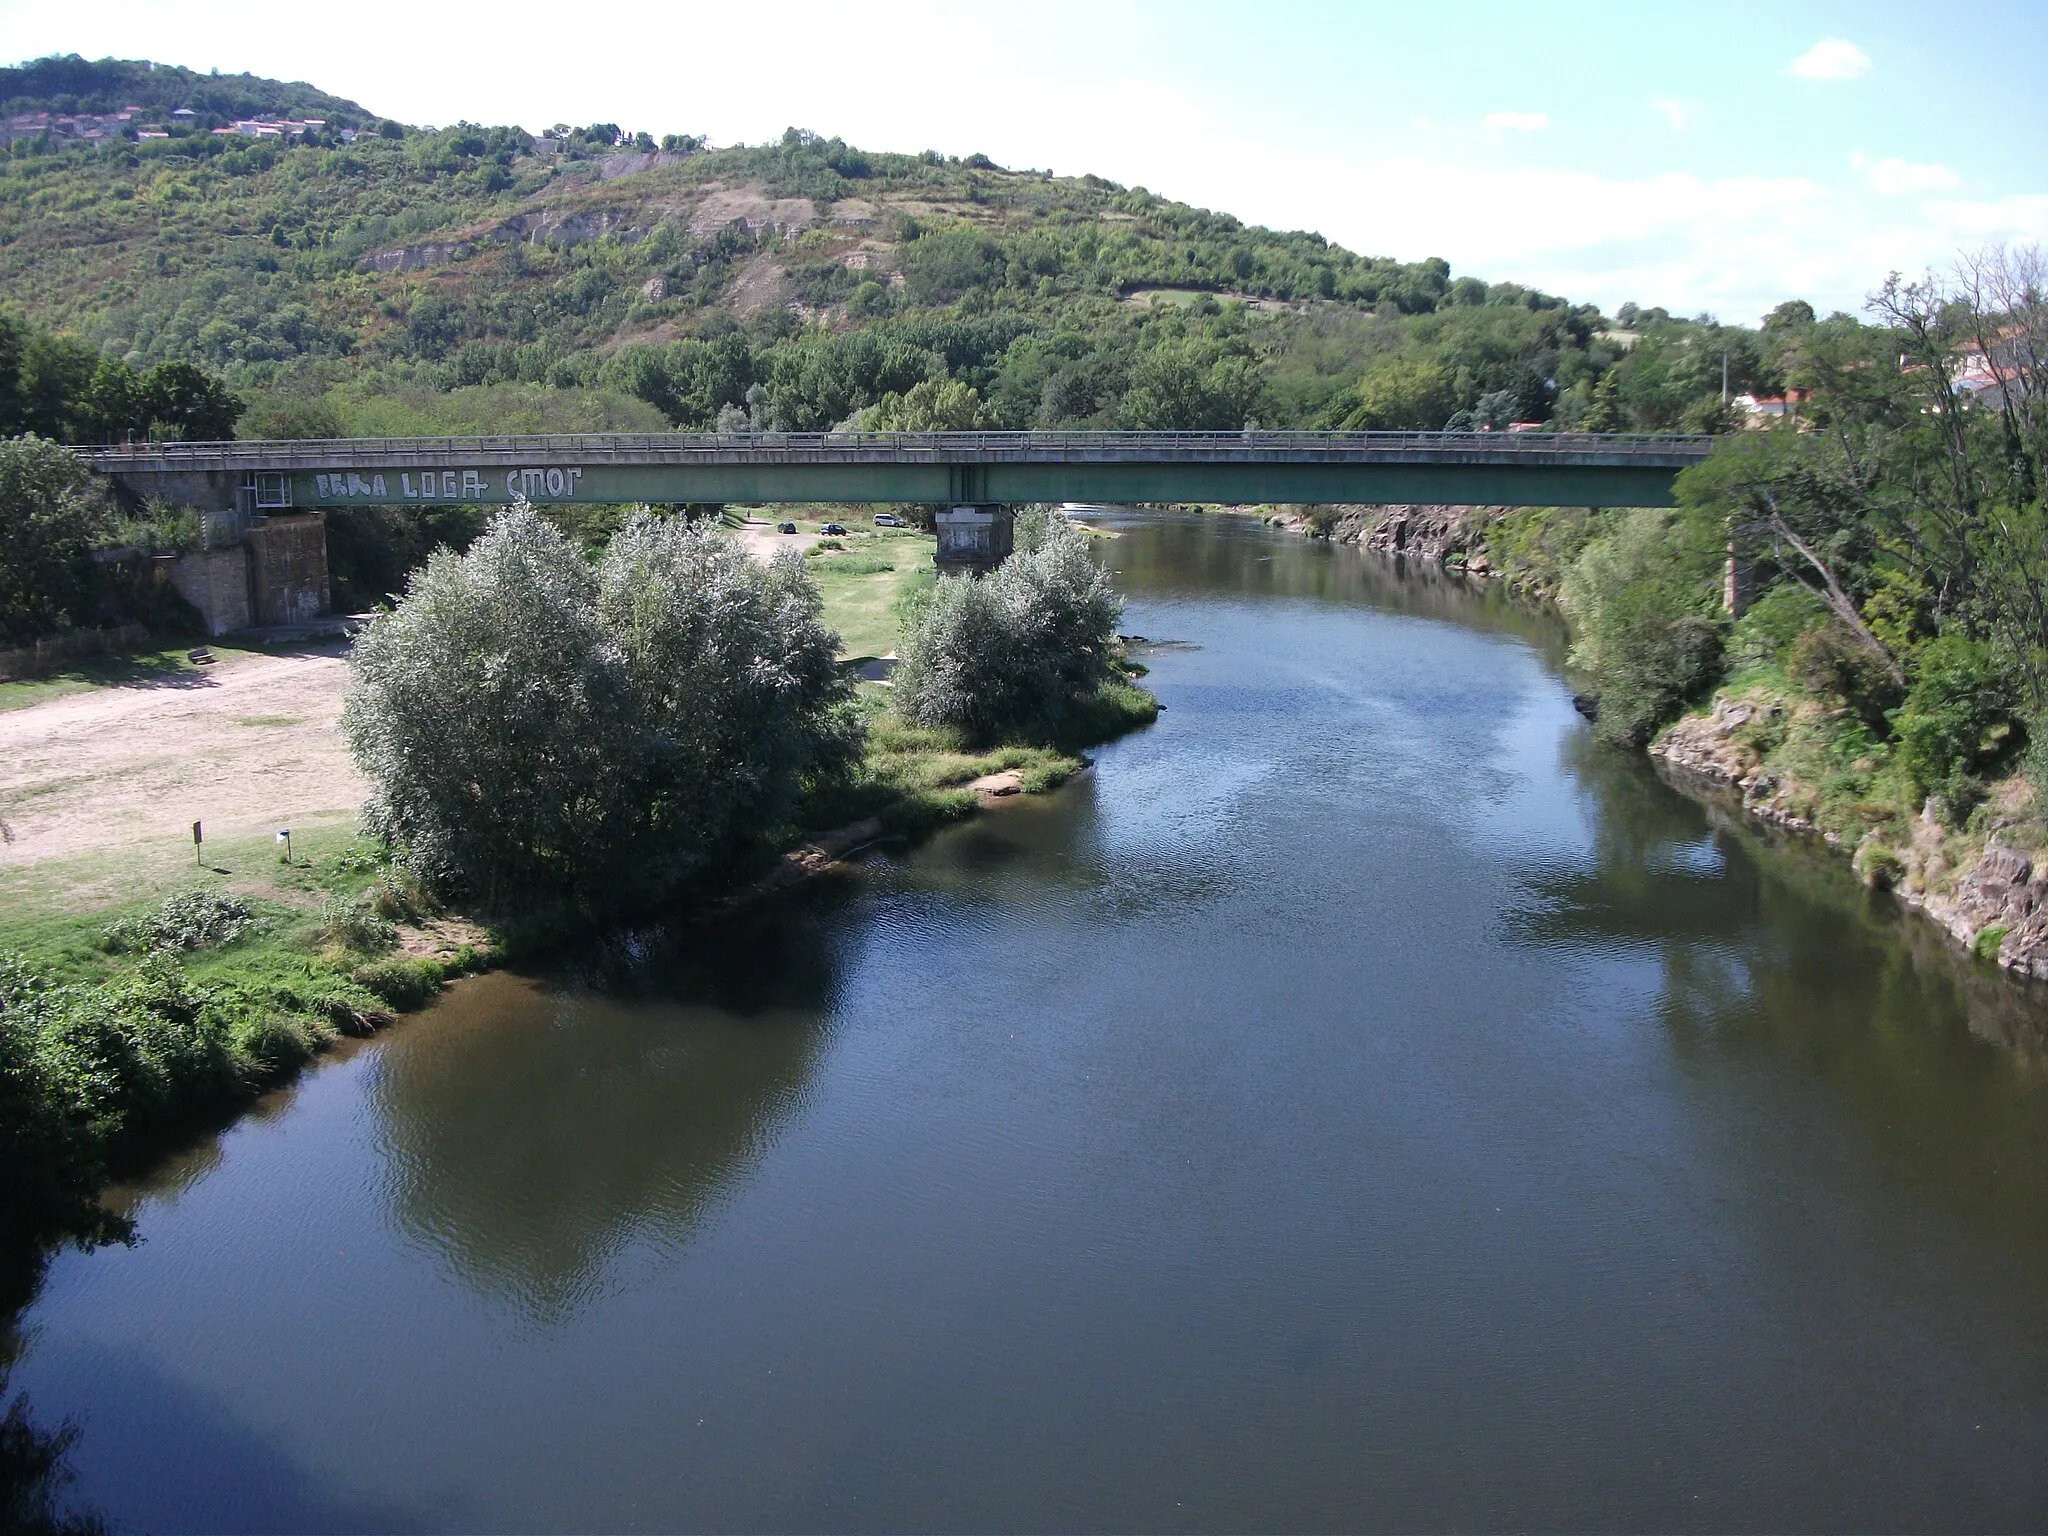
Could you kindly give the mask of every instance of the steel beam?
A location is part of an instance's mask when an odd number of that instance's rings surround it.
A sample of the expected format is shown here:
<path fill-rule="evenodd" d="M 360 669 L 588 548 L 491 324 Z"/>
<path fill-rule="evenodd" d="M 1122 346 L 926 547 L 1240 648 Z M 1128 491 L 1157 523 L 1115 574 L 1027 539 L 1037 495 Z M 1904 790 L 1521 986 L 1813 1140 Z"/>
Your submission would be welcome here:
<path fill-rule="evenodd" d="M 194 474 L 247 476 L 258 503 L 309 509 L 369 505 L 552 503 L 864 502 L 946 504 L 1052 502 L 1415 503 L 1614 506 L 1671 504 L 1675 474 L 1711 451 L 1712 439 L 1561 434 L 1035 434 L 648 435 L 152 445 L 91 451 L 93 467 L 138 493 L 190 483 Z"/>

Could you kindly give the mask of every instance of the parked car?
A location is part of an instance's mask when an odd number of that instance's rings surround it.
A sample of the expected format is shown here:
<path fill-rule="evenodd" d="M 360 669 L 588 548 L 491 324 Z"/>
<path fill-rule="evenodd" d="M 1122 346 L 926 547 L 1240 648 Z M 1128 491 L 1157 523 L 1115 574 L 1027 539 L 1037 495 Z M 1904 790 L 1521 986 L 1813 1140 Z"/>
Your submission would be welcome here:
<path fill-rule="evenodd" d="M 777 532 L 781 534 L 794 534 L 798 532 L 797 524 L 790 521 L 785 521 L 777 525 Z"/>
<path fill-rule="evenodd" d="M 893 513 L 883 512 L 875 514 L 873 521 L 877 527 L 894 527 L 899 528 L 908 526 L 904 519 Z"/>
<path fill-rule="evenodd" d="M 821 534 L 828 536 L 845 536 L 848 531 L 845 527 L 835 522 L 823 524 L 820 530 Z"/>

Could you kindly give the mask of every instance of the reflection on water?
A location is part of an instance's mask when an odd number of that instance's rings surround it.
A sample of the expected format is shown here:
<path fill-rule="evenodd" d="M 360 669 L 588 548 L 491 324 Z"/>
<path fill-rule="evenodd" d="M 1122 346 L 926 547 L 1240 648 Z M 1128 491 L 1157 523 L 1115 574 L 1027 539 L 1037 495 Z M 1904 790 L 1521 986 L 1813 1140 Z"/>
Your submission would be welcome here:
<path fill-rule="evenodd" d="M 746 1175 L 803 1097 L 833 990 L 830 941 L 800 903 L 789 903 L 775 917 L 684 936 L 652 929 L 619 934 L 546 980 L 507 974 L 478 979 L 437 1008 L 433 1030 L 410 1031 L 393 1043 L 374 1079 L 374 1104 L 385 1131 L 389 1206 L 402 1229 L 441 1256 L 467 1285 L 512 1302 L 538 1321 L 556 1320 L 603 1291 L 609 1266 L 629 1244 L 680 1247 L 711 1208 Z"/>
<path fill-rule="evenodd" d="M 1500 596 L 1230 519 L 1131 517 L 1104 544 L 1168 711 L 1057 796 L 1017 804 L 718 929 L 629 932 L 537 973 L 489 976 L 319 1072 L 138 1196 L 145 1245 L 56 1263 L 16 1375 L 48 1422 L 76 1415 L 88 1494 L 124 1522 L 152 1529 L 854 1529 L 2034 1529 L 2048 1510 L 2048 1100 L 2040 991 L 2006 983 L 1852 880 L 1838 855 L 1766 836 L 1589 740 L 1562 684 L 1556 622 Z"/>

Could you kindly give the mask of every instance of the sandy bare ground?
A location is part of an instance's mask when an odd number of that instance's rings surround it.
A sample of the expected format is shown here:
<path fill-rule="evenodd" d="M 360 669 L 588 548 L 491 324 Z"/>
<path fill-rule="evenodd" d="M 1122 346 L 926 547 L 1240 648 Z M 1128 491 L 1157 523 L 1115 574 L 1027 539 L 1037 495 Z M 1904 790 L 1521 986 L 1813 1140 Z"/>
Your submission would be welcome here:
<path fill-rule="evenodd" d="M 364 799 L 365 785 L 350 763 L 337 726 L 347 676 L 344 646 L 337 644 L 283 655 L 235 657 L 196 674 L 69 695 L 0 715 L 0 865 L 22 865 L 188 834 L 191 821 L 203 821 L 208 837 L 262 833 L 316 813 L 354 810 Z"/>
<path fill-rule="evenodd" d="M 733 531 L 733 538 L 749 555 L 765 564 L 783 549 L 805 550 L 817 542 L 821 536 L 815 533 L 778 534 L 774 523 L 749 521 L 741 528 Z"/>

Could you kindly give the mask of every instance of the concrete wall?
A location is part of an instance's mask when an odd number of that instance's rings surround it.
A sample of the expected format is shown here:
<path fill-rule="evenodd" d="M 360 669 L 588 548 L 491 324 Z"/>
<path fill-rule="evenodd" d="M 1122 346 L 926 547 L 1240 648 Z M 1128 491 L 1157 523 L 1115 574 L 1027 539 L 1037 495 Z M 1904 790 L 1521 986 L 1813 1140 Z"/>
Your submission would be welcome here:
<path fill-rule="evenodd" d="M 124 473 L 113 477 L 117 500 L 128 506 L 140 505 L 145 498 L 156 495 L 172 506 L 197 508 L 203 511 L 232 511 L 236 505 L 236 492 L 244 478 L 240 471 L 179 470 L 167 472 Z"/>
<path fill-rule="evenodd" d="M 274 515 L 249 527 L 246 537 L 252 575 L 254 624 L 273 625 L 306 622 L 328 609 L 331 600 L 326 556 L 324 516 L 313 514 Z"/>
<path fill-rule="evenodd" d="M 219 636 L 254 623 L 251 593 L 249 549 L 239 544 L 228 548 L 197 551 L 181 555 L 170 573 L 173 586 L 202 616 L 209 636 Z"/>

